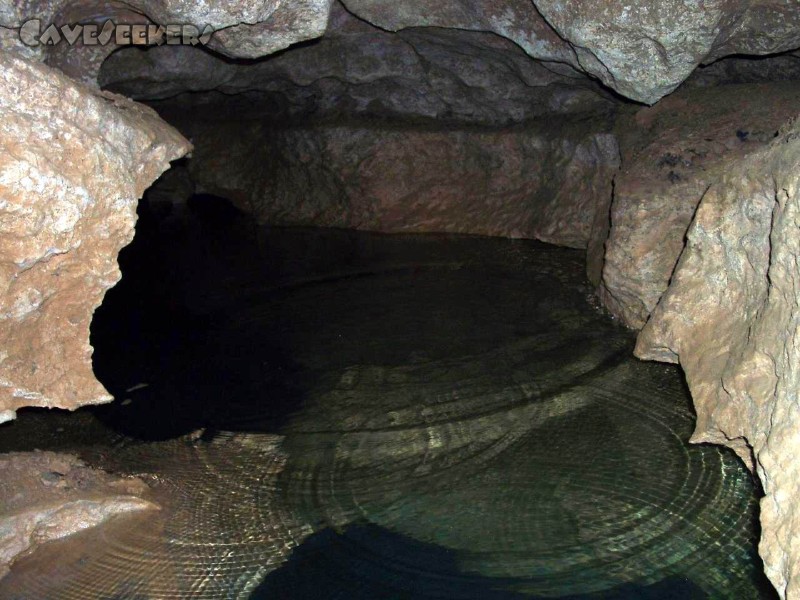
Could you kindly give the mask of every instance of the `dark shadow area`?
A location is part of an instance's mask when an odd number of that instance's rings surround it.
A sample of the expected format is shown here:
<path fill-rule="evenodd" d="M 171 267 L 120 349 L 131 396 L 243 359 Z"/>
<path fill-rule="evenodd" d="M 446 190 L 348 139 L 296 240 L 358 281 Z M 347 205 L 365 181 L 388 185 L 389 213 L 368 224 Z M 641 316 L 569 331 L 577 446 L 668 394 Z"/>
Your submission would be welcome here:
<path fill-rule="evenodd" d="M 161 440 L 177 437 L 204 427 L 223 427 L 241 400 L 268 389 L 284 405 L 275 407 L 276 416 L 288 409 L 297 392 L 291 388 L 295 368 L 277 339 L 259 348 L 256 363 L 221 355 L 217 332 L 223 328 L 241 290 L 213 287 L 215 278 L 223 286 L 231 272 L 225 263 L 258 264 L 258 250 L 251 221 L 227 200 L 207 194 L 191 196 L 182 214 L 176 215 L 161 205 L 152 206 L 146 199 L 140 203 L 135 240 L 120 253 L 121 281 L 107 295 L 92 322 L 93 365 L 98 378 L 117 400 L 112 404 L 93 409 L 103 422 L 127 436 L 145 440 Z M 216 295 L 231 297 L 215 305 L 200 296 Z M 269 270 L 262 271 L 268 283 Z"/>
<path fill-rule="evenodd" d="M 526 581 L 512 578 L 493 578 L 462 572 L 458 564 L 458 553 L 443 547 L 423 543 L 369 523 L 350 525 L 340 532 L 329 528 L 310 536 L 297 548 L 283 566 L 269 574 L 251 596 L 253 600 L 291 599 L 297 600 L 416 600 L 443 598 L 454 600 L 510 600 L 543 598 L 512 590 L 524 588 Z M 675 575 L 648 586 L 628 584 L 598 594 L 561 596 L 562 600 L 702 600 L 710 597 L 689 580 Z"/>
<path fill-rule="evenodd" d="M 201 193 L 192 195 L 187 201 L 187 207 L 198 219 L 211 225 L 216 223 L 227 224 L 232 224 L 241 220 L 245 215 L 234 206 L 230 200 L 211 194 L 205 194 Z"/>

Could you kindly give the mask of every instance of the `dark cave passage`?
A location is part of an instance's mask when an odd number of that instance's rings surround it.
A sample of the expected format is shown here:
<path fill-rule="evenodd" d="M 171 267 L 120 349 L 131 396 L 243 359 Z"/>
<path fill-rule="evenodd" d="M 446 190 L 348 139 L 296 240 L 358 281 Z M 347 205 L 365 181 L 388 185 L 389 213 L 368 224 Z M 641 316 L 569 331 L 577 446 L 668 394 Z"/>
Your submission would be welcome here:
<path fill-rule="evenodd" d="M 0 584 L 0 596 L 16 598 L 187 598 L 200 585 L 206 597 L 395 599 L 569 598 L 574 599 L 773 598 L 756 558 L 756 498 L 749 474 L 729 450 L 686 444 L 695 419 L 678 369 L 632 359 L 633 336 L 594 305 L 580 252 L 530 241 L 445 234 L 389 235 L 330 229 L 259 227 L 220 198 L 197 197 L 175 213 L 142 202 L 136 240 L 120 254 L 123 281 L 111 291 L 92 323 L 96 373 L 118 401 L 81 412 L 68 422 L 35 412 L 21 415 L 15 432 L 25 439 L 54 439 L 100 469 L 143 476 L 163 509 L 156 516 L 119 516 L 105 525 L 50 544 L 19 562 Z"/>

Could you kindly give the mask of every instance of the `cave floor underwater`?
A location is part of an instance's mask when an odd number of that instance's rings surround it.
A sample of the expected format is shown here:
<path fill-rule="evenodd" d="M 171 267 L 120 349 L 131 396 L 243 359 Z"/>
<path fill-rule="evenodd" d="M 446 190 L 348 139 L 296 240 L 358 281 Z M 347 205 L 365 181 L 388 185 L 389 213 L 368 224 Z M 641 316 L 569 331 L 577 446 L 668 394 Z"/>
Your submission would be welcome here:
<path fill-rule="evenodd" d="M 774 598 L 757 560 L 757 492 L 746 469 L 724 448 L 687 445 L 695 417 L 679 369 L 632 358 L 633 336 L 594 306 L 581 252 L 532 242 L 456 235 L 382 235 L 339 230 L 255 227 L 232 211 L 211 212 L 179 219 L 142 214 L 135 241 L 120 257 L 124 277 L 95 315 L 92 340 L 96 373 L 118 401 L 69 415 L 26 410 L 0 440 L 0 451 L 39 448 L 75 452 L 92 466 L 145 478 L 163 510 L 115 517 L 101 526 L 43 546 L 17 562 L 0 584 L 0 598 L 53 600 L 201 598 L 342 599 L 681 598 Z"/>

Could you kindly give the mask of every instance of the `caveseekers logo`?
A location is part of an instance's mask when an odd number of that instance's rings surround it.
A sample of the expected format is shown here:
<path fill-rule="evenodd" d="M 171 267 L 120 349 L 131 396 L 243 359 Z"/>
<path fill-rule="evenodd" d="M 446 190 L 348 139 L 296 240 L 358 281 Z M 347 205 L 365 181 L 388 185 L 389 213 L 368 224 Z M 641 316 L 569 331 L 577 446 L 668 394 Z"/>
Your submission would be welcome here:
<path fill-rule="evenodd" d="M 151 24 L 115 24 L 112 20 L 105 21 L 102 25 L 97 23 L 62 25 L 51 24 L 43 29 L 41 20 L 34 19 L 24 23 L 20 28 L 20 38 L 23 43 L 33 47 L 41 45 L 52 46 L 63 43 L 74 45 L 80 43 L 85 46 L 101 46 L 110 44 L 121 45 L 206 45 L 213 35 L 214 29 L 207 24 L 202 30 L 191 24 L 157 25 Z"/>

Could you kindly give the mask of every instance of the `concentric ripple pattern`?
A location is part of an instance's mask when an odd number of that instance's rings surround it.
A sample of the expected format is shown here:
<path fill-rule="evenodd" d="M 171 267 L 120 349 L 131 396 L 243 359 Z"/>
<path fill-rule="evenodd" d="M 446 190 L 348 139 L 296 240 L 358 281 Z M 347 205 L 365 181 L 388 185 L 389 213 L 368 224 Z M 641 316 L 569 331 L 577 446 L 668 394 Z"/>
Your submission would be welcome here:
<path fill-rule="evenodd" d="M 0 597 L 30 600 L 222 598 L 328 599 L 704 598 L 773 599 L 756 555 L 756 491 L 746 469 L 724 448 L 688 445 L 694 419 L 679 369 L 632 359 L 633 337 L 592 306 L 579 253 L 528 242 L 449 236 L 377 236 L 351 234 L 347 261 L 302 264 L 266 275 L 252 261 L 227 274 L 230 294 L 211 291 L 197 302 L 216 311 L 207 336 L 181 357 L 150 357 L 154 362 L 169 361 L 169 370 L 150 369 L 148 384 L 129 400 L 74 420 L 74 449 L 94 466 L 145 478 L 162 510 L 117 518 L 106 525 L 54 543 L 19 561 L 0 585 Z M 273 229 L 259 247 L 267 255 L 287 256 L 310 237 L 343 234 Z M 133 359 L 105 372 L 109 387 L 128 385 Z M 46 415 L 22 416 L 17 427 L 46 427 Z M 108 432 L 91 445 L 80 419 Z M 154 439 L 139 435 L 157 423 L 173 432 Z"/>

